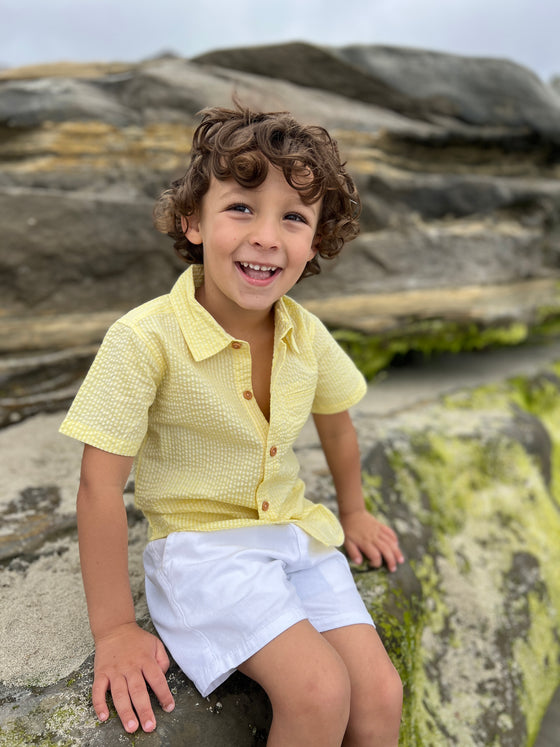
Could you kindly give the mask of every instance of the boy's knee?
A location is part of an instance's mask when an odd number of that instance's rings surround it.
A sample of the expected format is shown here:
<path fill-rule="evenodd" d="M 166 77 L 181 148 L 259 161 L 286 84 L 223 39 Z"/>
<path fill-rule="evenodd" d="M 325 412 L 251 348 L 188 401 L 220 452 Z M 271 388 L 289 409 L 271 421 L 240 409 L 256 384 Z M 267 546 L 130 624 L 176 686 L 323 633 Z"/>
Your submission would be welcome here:
<path fill-rule="evenodd" d="M 387 744 L 397 744 L 402 714 L 403 692 L 403 685 L 397 670 L 391 667 L 384 678 L 378 682 L 378 686 L 375 691 L 370 693 L 366 703 L 362 703 L 362 708 L 355 709 L 349 728 L 345 744 L 354 745 Z"/>
<path fill-rule="evenodd" d="M 388 709 L 392 712 L 398 712 L 399 718 L 402 711 L 403 695 L 403 686 L 400 676 L 395 668 L 393 667 L 390 674 L 387 678 L 385 685 L 385 695 L 384 695 Z"/>
<path fill-rule="evenodd" d="M 402 711 L 403 695 L 403 687 L 401 679 L 396 669 L 391 666 L 386 674 L 385 678 L 380 682 L 374 696 L 376 701 L 376 710 L 385 714 L 389 723 L 393 722 L 400 723 Z"/>

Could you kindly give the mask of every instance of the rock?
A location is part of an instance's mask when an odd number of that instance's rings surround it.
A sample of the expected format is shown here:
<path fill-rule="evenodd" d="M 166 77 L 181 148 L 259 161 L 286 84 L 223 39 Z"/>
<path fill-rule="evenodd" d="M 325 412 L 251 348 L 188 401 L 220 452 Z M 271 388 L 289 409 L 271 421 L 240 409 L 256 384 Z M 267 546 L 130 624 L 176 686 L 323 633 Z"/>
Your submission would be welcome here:
<path fill-rule="evenodd" d="M 55 190 L 22 190 L 18 188 L 9 188 L 0 193 L 0 208 L 4 229 L 0 258 L 2 307 L 19 311 L 33 311 L 33 320 L 40 312 L 125 310 L 169 290 L 183 265 L 175 258 L 170 240 L 156 233 L 151 223 L 152 201 L 128 196 L 118 197 L 87 193 L 71 193 Z"/>
<path fill-rule="evenodd" d="M 542 716 L 560 678 L 558 627 L 560 587 L 552 571 L 560 545 L 557 439 L 560 434 L 559 365 L 547 371 L 452 394 L 433 406 L 421 407 L 374 421 L 357 417 L 359 431 L 372 445 L 363 462 L 373 511 L 386 517 L 399 533 L 413 576 L 422 588 L 413 594 L 400 588 L 400 573 L 394 576 L 357 575 L 357 582 L 364 598 L 371 601 L 374 616 L 391 652 L 400 652 L 401 672 L 414 669 L 405 708 L 401 744 L 483 744 L 532 745 Z M 387 600 L 391 598 L 397 611 L 389 612 Z"/>
<path fill-rule="evenodd" d="M 110 720 L 100 728 L 90 703 L 93 668 L 93 655 L 79 669 L 61 681 L 39 691 L 18 689 L 0 697 L 0 746 L 23 747 L 36 737 L 53 744 L 84 745 L 91 747 L 116 747 L 120 745 L 149 745 L 161 747 L 173 747 L 180 744 L 195 744 L 199 747 L 214 747 L 222 743 L 232 747 L 246 747 L 265 744 L 271 720 L 271 707 L 262 690 L 252 681 L 237 672 L 228 682 L 206 698 L 201 697 L 174 663 L 167 675 L 169 685 L 175 697 L 176 707 L 171 714 L 164 714 L 154 701 L 158 725 L 156 731 L 150 734 L 126 735 L 114 711 L 111 715 Z"/>
<path fill-rule="evenodd" d="M 0 127 L 9 128 L 26 128 L 35 127 L 46 121 L 58 121 L 75 120 L 79 121 L 98 120 L 101 112 L 102 121 L 118 126 L 134 123 L 130 110 L 120 106 L 97 85 L 88 81 L 59 78 L 53 79 L 48 79 L 7 81 L 0 89 Z"/>
<path fill-rule="evenodd" d="M 406 691 L 401 744 L 500 744 L 523 747 L 535 739 L 543 713 L 560 680 L 560 585 L 556 571 L 560 558 L 560 465 L 556 454 L 560 437 L 560 364 L 536 363 L 554 358 L 556 348 L 510 352 L 492 372 L 492 355 L 454 362 L 444 380 L 451 391 L 433 400 L 422 387 L 422 368 L 411 372 L 390 396 L 391 374 L 370 391 L 353 413 L 363 451 L 364 478 L 369 506 L 397 529 L 408 561 L 395 574 L 355 567 L 356 582 L 404 682 Z M 91 645 L 79 575 L 75 532 L 69 527 L 62 536 L 52 534 L 10 560 L 2 572 L 3 605 L 0 611 L 0 650 L 11 654 L 0 659 L 0 745 L 24 745 L 43 740 L 71 745 L 153 744 L 170 747 L 179 743 L 252 745 L 264 743 L 271 713 L 263 691 L 238 674 L 208 699 L 200 698 L 190 683 L 173 665 L 169 681 L 176 692 L 177 710 L 171 715 L 157 710 L 158 728 L 152 735 L 126 736 L 115 717 L 102 727 L 97 724 L 89 702 L 92 674 Z M 70 516 L 81 446 L 54 434 L 62 414 L 32 418 L 0 433 L 0 502 L 6 516 L 21 518 L 9 525 L 14 536 L 24 528 L 26 513 L 50 514 L 53 529 L 59 517 Z M 332 505 L 333 494 L 316 438 L 307 428 L 297 446 L 311 494 Z M 131 579 L 138 617 L 146 615 L 142 584 L 141 554 L 145 540 L 145 523 L 130 506 L 131 484 L 125 497 L 129 506 Z M 483 385 L 456 389 L 469 365 Z M 440 372 L 444 360 L 431 370 Z M 444 390 L 440 381 L 433 391 Z"/>
<path fill-rule="evenodd" d="M 98 728 L 89 703 L 92 648 L 79 572 L 74 503 L 81 445 L 56 435 L 56 428 L 109 324 L 126 309 L 168 290 L 184 265 L 174 258 L 171 242 L 151 228 L 152 200 L 185 165 L 196 112 L 205 105 L 230 105 L 233 91 L 249 104 L 271 110 L 290 109 L 298 118 L 333 129 L 363 198 L 362 235 L 318 277 L 299 283 L 293 295 L 325 320 L 377 386 L 371 391 L 385 409 L 372 411 L 370 398 L 356 410 L 369 502 L 399 530 L 409 562 L 394 575 L 355 568 L 357 582 L 406 684 L 402 744 L 531 744 L 549 699 L 559 683 L 558 507 L 560 420 L 559 367 L 516 369 L 504 350 L 498 383 L 480 387 L 483 363 L 499 352 L 477 357 L 472 378 L 464 378 L 465 355 L 453 364 L 441 357 L 427 377 L 425 365 L 413 369 L 413 383 L 389 396 L 382 384 L 389 361 L 417 360 L 413 355 L 518 344 L 559 334 L 560 206 L 558 143 L 560 101 L 556 81 L 547 87 L 528 71 L 507 61 L 468 59 L 422 51 L 356 46 L 340 49 L 291 44 L 218 53 L 191 61 L 169 56 L 136 64 L 65 65 L 0 72 L 0 215 L 4 235 L 0 248 L 0 427 L 0 490 L 2 589 L 0 625 L 0 746 L 47 741 L 68 744 L 219 744 L 258 744 L 264 741 L 271 714 L 264 693 L 238 675 L 204 702 L 175 667 L 170 674 L 179 704 L 174 714 L 160 714 L 157 733 L 126 737 L 115 718 Z M 316 438 L 306 434 L 298 447 L 312 495 L 332 507 L 334 494 Z M 146 527 L 132 505 L 129 485 L 130 569 L 138 618 L 146 619 L 141 560 Z M 558 360 L 555 346 L 509 350 L 511 355 Z M 444 378 L 447 397 L 427 406 Z"/>
<path fill-rule="evenodd" d="M 3 311 L 16 316 L 27 308 L 52 312 L 118 311 L 166 291 L 182 266 L 174 262 L 171 244 L 151 229 L 151 209 L 155 196 L 184 167 L 197 110 L 208 104 L 229 105 L 233 91 L 252 105 L 269 109 L 290 108 L 297 117 L 332 128 L 363 197 L 362 233 L 351 260 L 360 257 L 360 285 L 370 284 L 367 292 L 376 294 L 379 282 L 392 291 L 416 286 L 511 282 L 545 275 L 559 276 L 560 197 L 555 129 L 560 108 L 556 94 L 523 68 L 504 61 L 477 60 L 412 50 L 371 47 L 326 48 L 303 44 L 287 45 L 226 51 L 189 61 L 169 56 L 129 66 L 63 66 L 61 78 L 51 66 L 31 79 L 32 71 L 7 71 L 0 77 L 0 215 L 6 231 L 0 254 Z M 30 289 L 25 278 L 31 267 L 40 275 Z M 331 280 L 348 273 L 343 260 Z M 330 285 L 316 282 L 320 295 Z M 381 92 L 376 98 L 369 94 L 377 86 Z"/>
<path fill-rule="evenodd" d="M 295 42 L 295 43 L 213 51 L 194 58 L 198 62 L 259 74 L 271 78 L 279 77 L 307 87 L 330 90 L 341 95 L 396 110 L 404 115 L 437 121 L 437 117 L 452 118 L 474 125 L 503 126 L 535 132 L 557 143 L 560 136 L 560 105 L 546 85 L 532 71 L 506 60 L 473 58 L 421 50 L 380 46 L 354 45 L 336 49 Z"/>

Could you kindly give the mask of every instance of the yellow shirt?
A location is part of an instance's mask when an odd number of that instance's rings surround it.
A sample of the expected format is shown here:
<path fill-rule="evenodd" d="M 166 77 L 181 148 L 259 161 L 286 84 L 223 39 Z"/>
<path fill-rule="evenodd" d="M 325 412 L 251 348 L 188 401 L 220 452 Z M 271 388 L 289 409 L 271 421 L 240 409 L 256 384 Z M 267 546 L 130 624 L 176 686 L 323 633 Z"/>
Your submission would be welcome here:
<path fill-rule="evenodd" d="M 203 267 L 194 265 L 182 274 L 170 292 L 131 311 L 111 326 L 87 375 L 59 431 L 110 453 L 137 457 L 135 477 L 135 503 L 148 518 L 150 539 L 162 538 L 175 531 L 207 531 L 264 524 L 295 523 L 324 544 L 340 545 L 344 534 L 335 516 L 325 506 L 306 500 L 293 445 L 310 412 L 325 414 L 344 411 L 362 398 L 367 387 L 362 375 L 319 320 L 287 296 L 275 304 L 275 334 L 269 422 L 263 415 L 252 393 L 250 348 L 247 342 L 233 339 L 195 299 L 195 287 L 203 281 Z"/>

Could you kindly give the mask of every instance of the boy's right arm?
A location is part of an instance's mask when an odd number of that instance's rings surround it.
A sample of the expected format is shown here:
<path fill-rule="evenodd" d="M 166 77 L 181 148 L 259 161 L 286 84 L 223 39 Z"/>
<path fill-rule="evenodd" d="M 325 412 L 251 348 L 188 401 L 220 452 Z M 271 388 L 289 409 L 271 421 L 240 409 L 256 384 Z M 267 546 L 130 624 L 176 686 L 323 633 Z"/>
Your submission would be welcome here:
<path fill-rule="evenodd" d="M 169 661 L 161 640 L 137 626 L 128 572 L 128 529 L 123 493 L 132 465 L 132 458 L 115 455 L 87 445 L 84 450 L 77 504 L 78 529 L 81 565 L 91 627 L 96 647 L 92 699 L 95 711 L 101 721 L 106 721 L 109 715 L 105 697 L 110 689 L 115 707 L 126 731 L 133 732 L 138 728 L 138 719 L 144 731 L 153 731 L 156 723 L 146 685 L 148 683 L 165 711 L 171 711 L 175 705 L 165 677 Z"/>

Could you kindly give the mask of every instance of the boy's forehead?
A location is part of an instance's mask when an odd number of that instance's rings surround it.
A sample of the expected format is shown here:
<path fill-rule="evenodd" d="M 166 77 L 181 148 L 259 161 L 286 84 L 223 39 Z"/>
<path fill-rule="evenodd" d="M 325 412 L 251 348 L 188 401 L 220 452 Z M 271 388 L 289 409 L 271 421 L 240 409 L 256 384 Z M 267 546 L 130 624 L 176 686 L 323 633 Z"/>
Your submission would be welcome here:
<path fill-rule="evenodd" d="M 231 192 L 240 190 L 255 191 L 264 190 L 266 186 L 272 184 L 293 193 L 302 200 L 302 194 L 299 187 L 303 188 L 304 190 L 312 184 L 314 180 L 312 170 L 306 167 L 298 171 L 293 172 L 290 176 L 292 183 L 287 179 L 285 174 L 281 168 L 267 161 L 267 174 L 260 184 L 251 185 L 242 183 L 236 179 L 234 175 L 230 175 L 222 179 L 217 177 L 212 173 L 210 176 L 209 189 L 221 192 Z"/>

